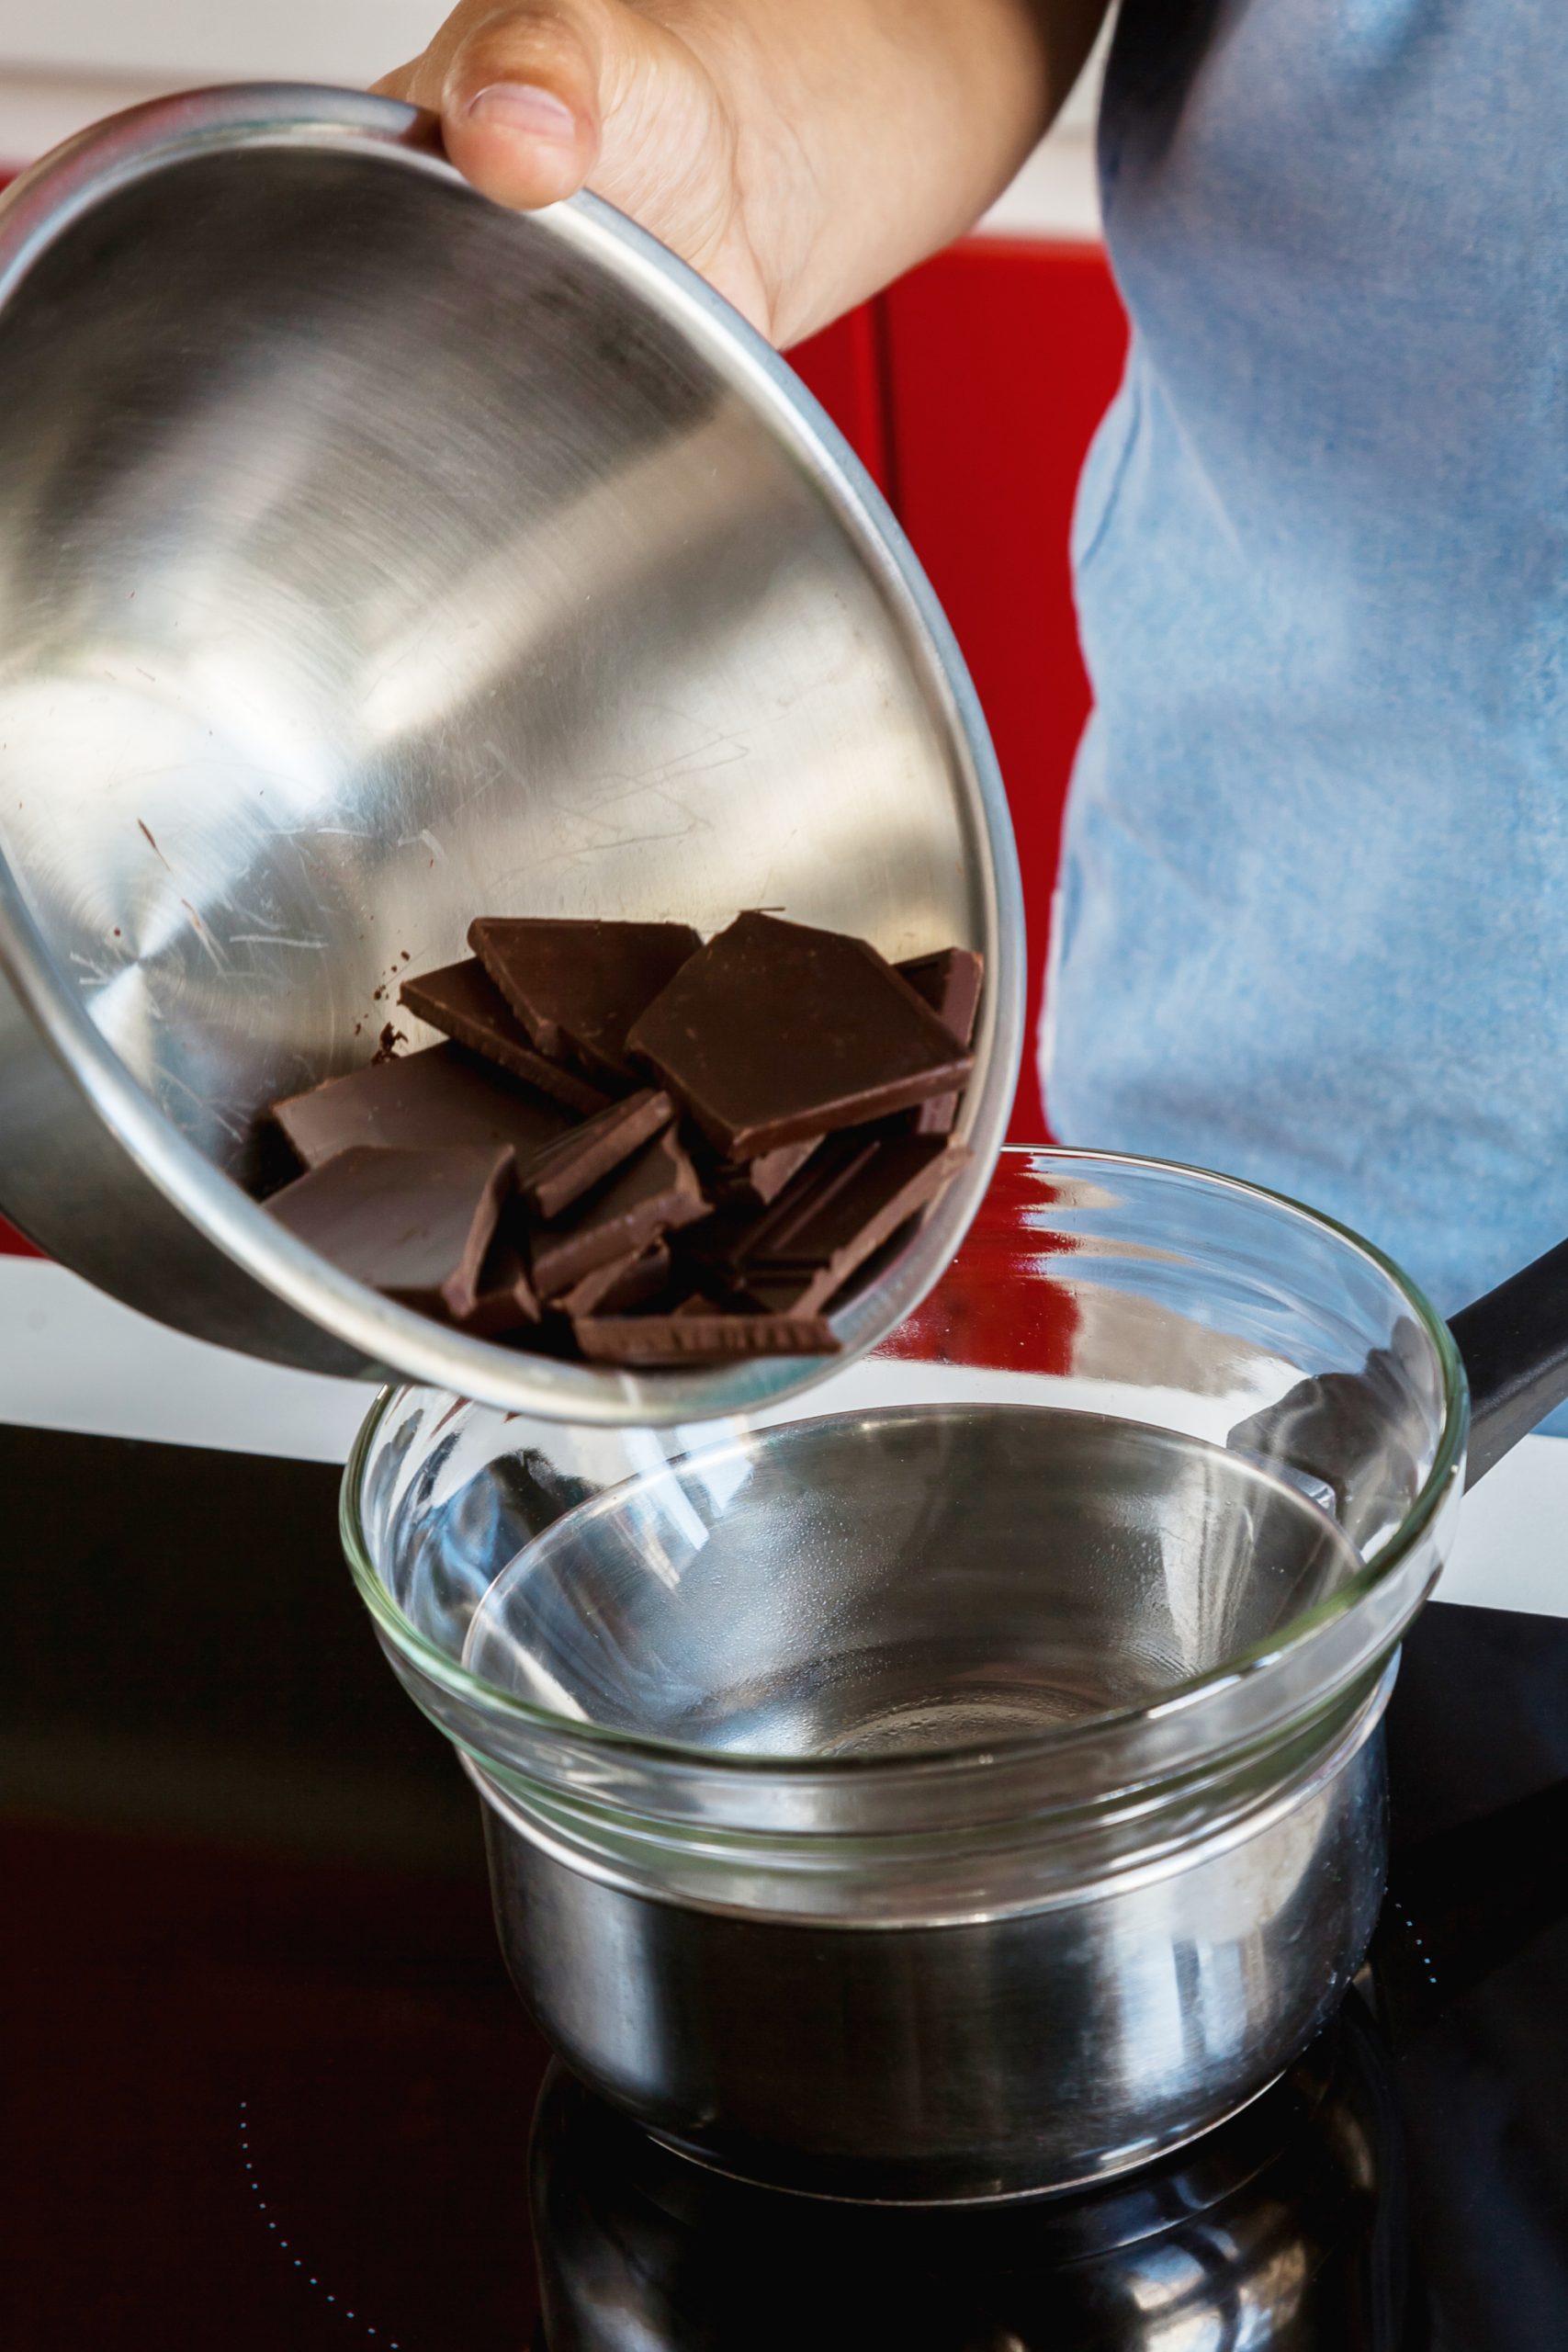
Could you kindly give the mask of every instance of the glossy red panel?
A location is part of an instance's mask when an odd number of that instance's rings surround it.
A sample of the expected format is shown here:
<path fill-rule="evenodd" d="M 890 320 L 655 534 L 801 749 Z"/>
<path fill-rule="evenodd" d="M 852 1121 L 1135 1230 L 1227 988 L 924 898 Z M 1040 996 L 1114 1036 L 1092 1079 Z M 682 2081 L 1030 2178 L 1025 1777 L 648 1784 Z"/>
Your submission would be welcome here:
<path fill-rule="evenodd" d="M 793 348 L 787 355 L 793 367 L 836 423 L 884 492 L 889 494 L 887 385 L 884 349 L 885 325 L 880 305 L 864 304 L 822 332 Z"/>
<path fill-rule="evenodd" d="M 1015 1109 L 1012 1139 L 1032 1142 L 1046 1131 L 1032 1056 L 1063 804 L 1090 696 L 1079 655 L 1067 557 L 1068 533 L 1077 476 L 1091 435 L 1119 380 L 1127 344 L 1124 318 L 1102 252 L 1091 246 L 972 239 L 911 274 L 886 297 L 896 434 L 895 466 L 899 513 L 959 638 L 987 714 L 1009 791 L 1024 878 L 1032 969 L 1031 1035 Z"/>

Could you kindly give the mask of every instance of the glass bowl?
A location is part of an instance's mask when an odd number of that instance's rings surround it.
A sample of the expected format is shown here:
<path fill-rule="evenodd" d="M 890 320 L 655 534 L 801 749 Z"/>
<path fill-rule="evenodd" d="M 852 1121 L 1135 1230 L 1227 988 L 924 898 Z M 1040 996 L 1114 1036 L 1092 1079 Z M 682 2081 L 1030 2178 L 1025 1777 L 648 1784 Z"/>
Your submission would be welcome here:
<path fill-rule="evenodd" d="M 1010 1150 L 943 1282 L 879 1351 L 791 1405 L 748 1420 L 663 1430 L 571 1430 L 407 1388 L 382 1395 L 348 1464 L 343 1522 L 351 1565 L 394 1670 L 462 1753 L 485 1801 L 502 1939 L 517 1981 L 572 2065 L 679 2146 L 738 2171 L 842 2193 L 979 2196 L 1089 2178 L 1168 2149 L 1254 2095 L 1303 2049 L 1352 1974 L 1376 1913 L 1382 1880 L 1381 1722 L 1397 1643 L 1441 1566 L 1462 1480 L 1466 1389 L 1451 1338 L 1416 1288 L 1365 1243 L 1306 1209 L 1221 1176 L 1133 1159 Z"/>

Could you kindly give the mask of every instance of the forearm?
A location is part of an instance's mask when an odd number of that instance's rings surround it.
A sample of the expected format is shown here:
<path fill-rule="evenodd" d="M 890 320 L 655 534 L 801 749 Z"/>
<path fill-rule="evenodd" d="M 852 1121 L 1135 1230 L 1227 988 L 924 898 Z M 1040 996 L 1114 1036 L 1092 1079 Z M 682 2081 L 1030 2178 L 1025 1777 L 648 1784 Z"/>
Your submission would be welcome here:
<path fill-rule="evenodd" d="M 1085 61 L 1108 0 L 694 0 L 682 6 L 666 3 L 663 20 L 704 54 L 728 98 L 737 131 L 737 171 L 755 242 L 777 257 L 776 338 L 786 344 L 821 325 L 968 228 L 1007 184 L 1061 106 Z"/>

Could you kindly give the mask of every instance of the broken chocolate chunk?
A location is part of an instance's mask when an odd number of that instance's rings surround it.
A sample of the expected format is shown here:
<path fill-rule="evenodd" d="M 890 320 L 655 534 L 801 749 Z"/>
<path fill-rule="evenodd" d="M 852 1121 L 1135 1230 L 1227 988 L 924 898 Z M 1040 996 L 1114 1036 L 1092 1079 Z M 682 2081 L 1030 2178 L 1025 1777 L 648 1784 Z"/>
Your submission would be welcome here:
<path fill-rule="evenodd" d="M 606 1108 L 547 1148 L 525 1170 L 520 1186 L 525 1203 L 542 1219 L 552 1220 L 598 1183 L 671 1121 L 674 1114 L 671 1098 L 661 1091 L 643 1090 Z"/>
<path fill-rule="evenodd" d="M 430 1150 L 352 1147 L 321 1162 L 269 1200 L 266 1208 L 288 1229 L 344 1272 L 400 1303 L 461 1321 L 475 1309 L 480 1272 L 505 1196 L 513 1182 L 514 1162 L 511 1148 L 463 1148 Z"/>
<path fill-rule="evenodd" d="M 891 967 L 869 944 L 750 910 L 706 946 L 683 924 L 478 918 L 469 930 L 477 955 L 405 981 L 400 1001 L 447 1042 L 387 1060 L 400 1038 L 389 1023 L 375 1065 L 276 1103 L 266 1135 L 309 1171 L 274 1195 L 279 1217 L 357 1277 L 474 1338 L 638 1367 L 714 1365 L 759 1354 L 833 1352 L 837 1344 L 823 1314 L 856 1275 L 868 1279 L 968 1154 L 943 1145 L 972 1066 L 967 1048 L 980 998 L 980 959 L 956 948 Z"/>
<path fill-rule="evenodd" d="M 739 1270 L 746 1295 L 772 1312 L 810 1316 L 828 1304 L 874 1252 L 941 1191 L 971 1156 L 965 1148 L 936 1138 L 904 1136 L 883 1141 L 856 1161 L 845 1178 L 806 1208 L 784 1231 L 745 1253 Z"/>
<path fill-rule="evenodd" d="M 894 967 L 930 1005 L 959 1045 L 967 1048 L 972 1043 L 980 999 L 984 961 L 978 954 L 959 948 L 950 948 L 904 961 Z M 920 1105 L 911 1115 L 911 1132 L 926 1136 L 946 1136 L 955 1123 L 961 1097 L 955 1093 L 932 1098 Z"/>
<path fill-rule="evenodd" d="M 524 1166 L 572 1124 L 568 1114 L 447 1044 L 355 1070 L 273 1106 L 273 1115 L 300 1160 L 310 1169 L 353 1146 L 421 1149 L 510 1145 Z"/>
<path fill-rule="evenodd" d="M 943 1138 L 950 1135 L 957 1118 L 961 1096 L 956 1092 L 931 1099 L 908 1114 L 908 1132 L 925 1137 Z"/>
<path fill-rule="evenodd" d="M 469 926 L 468 942 L 524 1028 L 536 1051 L 550 1058 L 576 1057 L 592 1075 L 620 1080 L 637 1074 L 626 1046 L 630 1027 L 701 944 L 700 935 L 686 924 L 607 921 L 479 918 Z"/>
<path fill-rule="evenodd" d="M 591 1115 L 605 1106 L 606 1095 L 585 1079 L 534 1050 L 525 1031 L 476 956 L 403 981 L 399 1001 L 420 1019 L 580 1114 Z"/>
<path fill-rule="evenodd" d="M 830 1326 L 821 1317 L 739 1313 L 710 1306 L 710 1312 L 689 1312 L 683 1307 L 667 1315 L 578 1317 L 572 1325 L 579 1348 L 586 1360 L 652 1366 L 701 1365 L 761 1355 L 813 1355 L 836 1353 L 840 1346 Z"/>
<path fill-rule="evenodd" d="M 849 1130 L 829 1138 L 813 1153 L 786 1186 L 761 1214 L 738 1205 L 722 1209 L 688 1237 L 683 1246 L 694 1261 L 734 1281 L 745 1264 L 774 1256 L 803 1220 L 813 1216 L 874 1156 L 886 1131 L 876 1131 Z"/>
<path fill-rule="evenodd" d="M 812 1136 L 743 1161 L 717 1160 L 704 1174 L 705 1190 L 715 1205 L 754 1209 L 770 1204 L 817 1148 L 822 1137 Z"/>
<path fill-rule="evenodd" d="M 973 1066 L 924 1000 L 867 943 L 754 912 L 742 916 L 687 961 L 629 1032 L 627 1046 L 651 1067 L 721 1151 L 733 1159 L 750 1159 L 789 1143 L 873 1119 L 963 1087 Z"/>
<path fill-rule="evenodd" d="M 473 1306 L 457 1319 L 463 1331 L 482 1338 L 499 1338 L 538 1323 L 541 1310 L 528 1273 L 524 1238 L 516 1215 L 518 1205 L 513 1196 L 503 1204 L 501 1218 L 479 1272 Z"/>
<path fill-rule="evenodd" d="M 902 961 L 894 967 L 932 1009 L 957 1044 L 966 1047 L 972 1041 L 981 991 L 984 961 L 978 954 L 957 948 L 950 948 Z"/>
<path fill-rule="evenodd" d="M 557 1225 L 535 1230 L 531 1246 L 531 1272 L 539 1297 L 553 1303 L 588 1274 L 607 1262 L 628 1260 L 655 1239 L 707 1214 L 693 1165 L 671 1131 L 649 1144 Z"/>
<path fill-rule="evenodd" d="M 560 1312 L 573 1317 L 601 1311 L 611 1316 L 626 1313 L 658 1300 L 671 1284 L 671 1256 L 668 1243 L 661 1238 L 636 1255 L 615 1260 L 583 1276 L 554 1303 Z"/>

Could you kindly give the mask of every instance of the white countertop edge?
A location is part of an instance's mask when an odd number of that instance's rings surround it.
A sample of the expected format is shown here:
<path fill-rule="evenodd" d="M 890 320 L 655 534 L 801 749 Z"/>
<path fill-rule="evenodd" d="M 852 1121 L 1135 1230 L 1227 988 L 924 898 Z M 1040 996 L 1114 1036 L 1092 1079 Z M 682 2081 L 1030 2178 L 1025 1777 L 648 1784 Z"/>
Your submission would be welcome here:
<path fill-rule="evenodd" d="M 122 1306 L 56 1265 L 33 1260 L 0 1256 L 0 1424 L 337 1464 L 343 1461 L 375 1392 L 369 1385 L 287 1370 L 184 1337 Z M 1458 1545 L 1438 1589 L 1442 1600 L 1551 1616 L 1568 1616 L 1568 1442 L 1531 1437 L 1495 1470 L 1466 1501 Z M 871 1387 L 919 1376 L 915 1367 L 865 1366 L 850 1374 L 857 1403 L 871 1402 Z"/>
<path fill-rule="evenodd" d="M 0 1423 L 249 1453 L 342 1464 L 377 1391 L 371 1385 L 290 1370 L 188 1338 L 127 1308 L 62 1267 L 39 1260 L 0 1256 Z"/>

